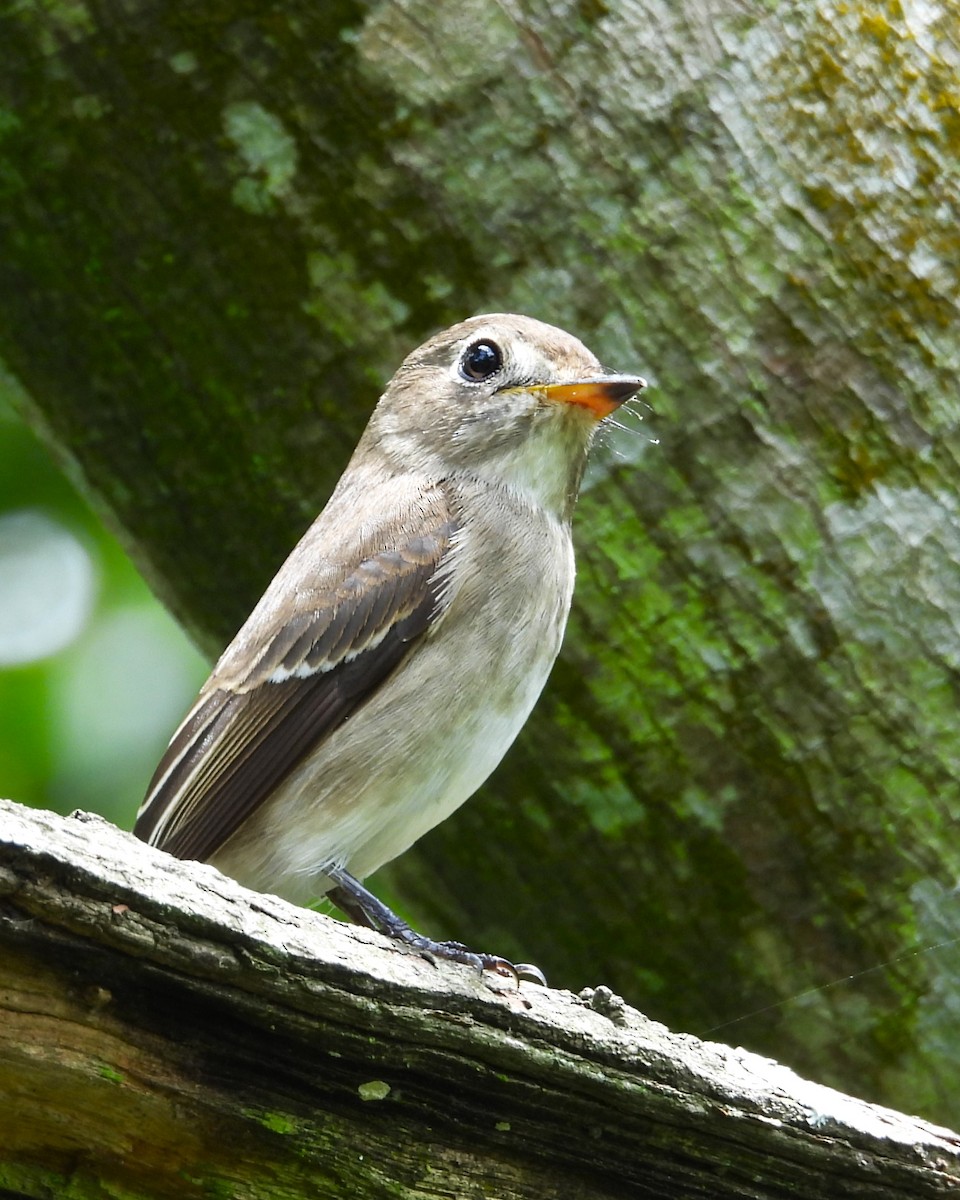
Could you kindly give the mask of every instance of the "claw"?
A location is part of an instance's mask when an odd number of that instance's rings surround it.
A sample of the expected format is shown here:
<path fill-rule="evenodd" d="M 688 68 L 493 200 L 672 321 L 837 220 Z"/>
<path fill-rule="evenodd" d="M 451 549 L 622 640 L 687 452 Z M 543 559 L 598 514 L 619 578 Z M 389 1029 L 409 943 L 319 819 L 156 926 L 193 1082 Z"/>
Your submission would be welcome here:
<path fill-rule="evenodd" d="M 483 969 L 496 974 L 501 977 L 512 979 L 517 987 L 519 987 L 520 975 L 515 966 L 510 961 L 498 956 L 486 954 L 479 955 Z"/>
<path fill-rule="evenodd" d="M 520 980 L 526 980 L 537 984 L 544 987 L 548 987 L 545 975 L 540 968 L 533 964 L 523 963 L 513 964 L 513 968 Z"/>
<path fill-rule="evenodd" d="M 523 979 L 546 986 L 545 976 L 539 968 L 531 964 L 514 964 L 499 956 L 471 951 L 462 943 L 453 941 L 437 942 L 413 930 L 390 909 L 364 888 L 362 884 L 342 868 L 330 867 L 325 871 L 334 886 L 328 894 L 330 899 L 354 920 L 409 945 L 435 966 L 438 957 L 472 966 L 479 971 L 487 970 L 505 978 L 512 978 L 518 987 Z"/>

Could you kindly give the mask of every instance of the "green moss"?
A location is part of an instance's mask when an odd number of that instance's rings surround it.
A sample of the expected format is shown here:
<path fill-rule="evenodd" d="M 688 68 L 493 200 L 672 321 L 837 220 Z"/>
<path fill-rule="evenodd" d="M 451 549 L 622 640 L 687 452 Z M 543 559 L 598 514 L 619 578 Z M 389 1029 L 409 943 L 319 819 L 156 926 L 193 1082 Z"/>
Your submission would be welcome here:
<path fill-rule="evenodd" d="M 185 50 L 172 55 L 168 61 L 172 70 L 179 75 L 187 75 L 191 74 L 198 69 L 199 63 L 196 54 L 189 50 Z"/>
<path fill-rule="evenodd" d="M 245 1109 L 243 1114 L 272 1132 L 286 1135 L 296 1133 L 298 1129 L 297 1123 L 287 1114 L 276 1112 L 260 1111 L 252 1109 Z"/>
<path fill-rule="evenodd" d="M 237 148 L 244 167 L 248 174 L 243 182 L 256 186 L 260 198 L 259 205 L 269 207 L 270 203 L 289 194 L 297 170 L 298 156 L 296 143 L 279 118 L 255 101 L 243 101 L 228 105 L 223 109 L 222 118 L 225 132 Z M 254 211 L 265 210 L 258 206 Z"/>
<path fill-rule="evenodd" d="M 9 134 L 14 133 L 22 127 L 22 122 L 19 116 L 14 111 L 0 107 L 0 141 Z"/>
<path fill-rule="evenodd" d="M 0 1161 L 0 1187 L 4 1193 L 21 1197 L 41 1197 L 45 1200 L 121 1200 L 149 1200 L 150 1193 L 145 1190 L 129 1188 L 119 1184 L 114 1180 L 94 1179 L 81 1170 L 71 1170 L 67 1175 L 35 1165 L 27 1166 Z"/>
<path fill-rule="evenodd" d="M 237 1200 L 237 1181 L 184 1171 L 180 1174 L 184 1180 L 195 1187 L 205 1200 Z"/>
<path fill-rule="evenodd" d="M 311 291 L 302 308 L 326 328 L 334 330 L 347 346 L 362 346 L 378 328 L 386 336 L 410 314 L 406 304 L 392 293 L 379 281 L 364 284 L 363 275 L 352 255 L 346 253 L 328 254 L 314 250 L 308 257 L 307 268 Z"/>

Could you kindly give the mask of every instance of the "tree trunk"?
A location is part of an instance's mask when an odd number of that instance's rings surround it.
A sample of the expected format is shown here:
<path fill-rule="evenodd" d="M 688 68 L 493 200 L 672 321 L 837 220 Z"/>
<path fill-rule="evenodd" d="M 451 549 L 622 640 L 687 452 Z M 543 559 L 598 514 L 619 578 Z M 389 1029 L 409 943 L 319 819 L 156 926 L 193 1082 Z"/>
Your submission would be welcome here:
<path fill-rule="evenodd" d="M 732 1035 L 823 1080 L 955 1124 L 959 1119 L 960 1026 L 952 999 L 960 987 L 957 691 L 960 677 L 960 498 L 956 369 L 960 357 L 956 66 L 960 13 L 954 6 L 702 3 L 383 0 L 379 5 L 86 3 L 9 6 L 0 22 L 0 353 L 28 392 L 27 410 L 118 530 L 160 594 L 209 650 L 228 639 L 332 486 L 385 378 L 426 333 L 478 309 L 523 310 L 577 332 L 612 366 L 649 375 L 657 445 L 640 428 L 612 439 L 579 510 L 580 582 L 566 649 L 528 731 L 482 795 L 391 868 L 387 882 L 428 931 L 538 962 L 557 984 L 599 974 L 646 1012 L 681 1029 L 705 1030 L 762 1009 Z"/>
<path fill-rule="evenodd" d="M 69 820 L 0 801 L 0 996 L 0 1185 L 25 1197 L 112 1195 L 144 1197 L 409 1197 L 587 1198 L 621 1197 L 934 1197 L 960 1187 L 960 1136 L 811 1084 L 767 1059 L 668 1033 L 601 986 L 574 996 L 426 960 L 373 934 L 245 890 L 207 866 L 178 863 L 85 813 Z"/>

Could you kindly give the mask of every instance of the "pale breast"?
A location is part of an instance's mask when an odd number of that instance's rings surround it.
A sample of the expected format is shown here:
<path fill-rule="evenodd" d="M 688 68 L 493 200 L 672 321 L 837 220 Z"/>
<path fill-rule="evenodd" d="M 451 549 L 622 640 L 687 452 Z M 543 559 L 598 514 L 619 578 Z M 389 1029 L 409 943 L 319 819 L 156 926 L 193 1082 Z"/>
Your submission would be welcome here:
<path fill-rule="evenodd" d="M 322 867 L 335 862 L 362 878 L 396 856 L 460 806 L 488 778 L 518 734 L 542 690 L 560 647 L 573 589 L 574 565 L 569 529 L 564 523 L 505 494 L 491 497 L 488 491 L 482 505 L 471 495 L 463 497 L 465 518 L 448 566 L 449 606 L 444 616 L 362 708 L 336 729 L 212 861 L 230 874 L 302 902 L 324 891 Z"/>

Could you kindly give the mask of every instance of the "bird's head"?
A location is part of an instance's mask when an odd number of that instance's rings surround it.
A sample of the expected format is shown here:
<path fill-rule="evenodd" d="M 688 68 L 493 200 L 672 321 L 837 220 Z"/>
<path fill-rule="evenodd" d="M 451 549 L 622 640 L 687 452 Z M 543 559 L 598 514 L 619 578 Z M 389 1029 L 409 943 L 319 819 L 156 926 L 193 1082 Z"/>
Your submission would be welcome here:
<path fill-rule="evenodd" d="M 398 469 L 421 470 L 437 480 L 452 472 L 465 472 L 487 482 L 513 490 L 532 503 L 568 515 L 577 494 L 589 446 L 601 421 L 646 385 L 640 377 L 608 373 L 582 342 L 560 329 L 521 315 L 493 314 L 468 319 L 434 336 L 408 356 L 392 379 L 380 401 L 362 442 L 371 443 Z"/>

